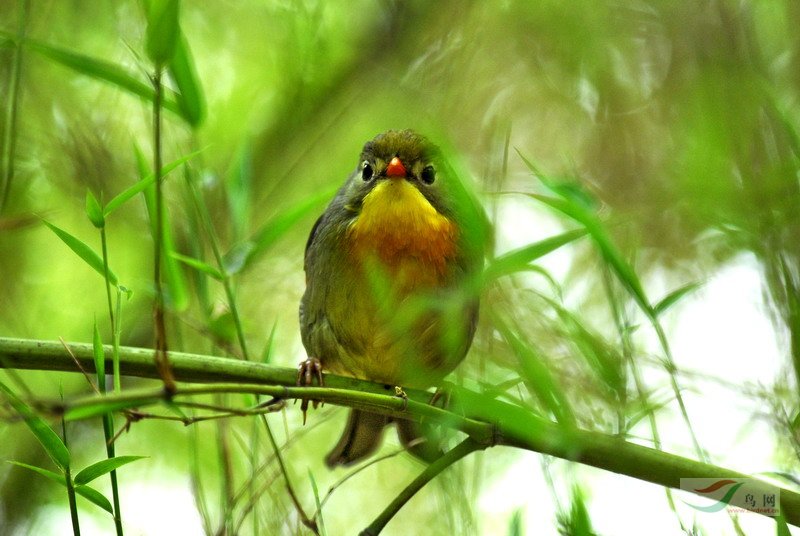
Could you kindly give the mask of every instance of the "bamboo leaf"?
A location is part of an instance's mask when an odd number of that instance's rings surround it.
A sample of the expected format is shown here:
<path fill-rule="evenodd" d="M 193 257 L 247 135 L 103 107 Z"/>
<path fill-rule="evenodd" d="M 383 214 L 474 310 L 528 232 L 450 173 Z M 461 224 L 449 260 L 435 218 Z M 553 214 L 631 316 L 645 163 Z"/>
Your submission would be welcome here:
<path fill-rule="evenodd" d="M 103 260 L 94 250 L 74 236 L 45 220 L 43 221 L 66 245 L 92 268 L 105 278 L 105 270 Z M 117 277 L 109 267 L 108 274 L 109 280 L 111 284 L 116 286 L 118 282 Z"/>
<path fill-rule="evenodd" d="M 169 253 L 173 258 L 195 269 L 208 275 L 218 281 L 223 281 L 224 275 L 218 269 L 200 260 L 180 254 L 173 251 Z"/>
<path fill-rule="evenodd" d="M 508 535 L 511 536 L 524 536 L 524 528 L 522 518 L 523 514 L 521 509 L 517 507 L 512 514 L 509 524 Z"/>
<path fill-rule="evenodd" d="M 540 241 L 509 252 L 497 258 L 487 267 L 486 274 L 486 279 L 492 279 L 527 269 L 529 264 L 535 260 L 546 255 L 551 252 L 586 235 L 589 231 L 584 228 L 566 232 Z"/>
<path fill-rule="evenodd" d="M 8 463 L 31 470 L 50 480 L 62 485 L 66 487 L 66 480 L 64 475 L 59 473 L 54 472 L 43 468 L 31 465 L 22 462 L 14 461 L 9 460 Z"/>
<path fill-rule="evenodd" d="M 145 2 L 147 18 L 146 43 L 145 47 L 148 55 L 155 65 L 159 67 L 168 63 L 174 55 L 180 33 L 179 20 L 179 0 L 149 0 Z"/>
<path fill-rule="evenodd" d="M 151 101 L 153 100 L 154 92 L 152 87 L 133 76 L 118 65 L 107 61 L 94 58 L 77 53 L 38 41 L 29 39 L 25 42 L 30 49 L 73 70 L 96 79 L 108 82 L 129 92 Z"/>
<path fill-rule="evenodd" d="M 674 395 L 669 395 L 661 396 L 661 399 L 654 402 L 650 402 L 649 397 L 645 397 L 640 401 L 633 403 L 630 410 L 627 412 L 628 416 L 626 420 L 626 430 L 630 431 L 641 421 L 645 418 L 664 408 L 669 404 L 674 401 Z"/>
<path fill-rule="evenodd" d="M 187 286 L 183 273 L 177 261 L 172 255 L 175 249 L 172 229 L 170 224 L 168 211 L 164 210 L 162 214 L 162 227 L 161 232 L 163 253 L 162 259 L 165 279 L 168 290 L 169 305 L 174 310 L 181 311 L 188 307 L 189 300 Z M 156 195 L 155 182 L 145 187 L 144 196 L 153 234 L 155 237 L 156 215 Z"/>
<path fill-rule="evenodd" d="M 273 325 L 261 356 L 261 362 L 265 364 L 269 364 L 272 359 L 274 348 L 275 336 L 278 324 L 277 319 L 273 323 Z"/>
<path fill-rule="evenodd" d="M 570 511 L 562 522 L 564 526 L 564 533 L 574 536 L 593 536 L 593 531 L 588 511 L 582 491 L 577 486 L 573 488 L 572 497 L 572 502 Z"/>
<path fill-rule="evenodd" d="M 90 190 L 87 190 L 85 209 L 87 215 L 91 223 L 99 229 L 105 226 L 103 211 L 99 203 Z"/>
<path fill-rule="evenodd" d="M 197 75 L 193 58 L 184 35 L 182 33 L 178 37 L 174 54 L 168 66 L 169 73 L 178 88 L 178 105 L 181 109 L 182 115 L 191 126 L 196 127 L 201 124 L 205 116 L 205 98 Z"/>
<path fill-rule="evenodd" d="M 76 485 L 85 485 L 99 477 L 132 462 L 145 458 L 145 456 L 119 456 L 112 458 L 104 459 L 85 468 L 76 475 L 73 480 Z"/>
<path fill-rule="evenodd" d="M 502 319 L 497 318 L 496 327 L 500 334 L 506 341 L 516 356 L 520 365 L 520 372 L 528 387 L 546 410 L 552 414 L 559 423 L 569 425 L 575 423 L 575 418 L 568 399 L 545 364 L 544 359 L 532 344 L 523 342 Z"/>
<path fill-rule="evenodd" d="M 93 488 L 83 485 L 78 485 L 74 488 L 76 493 L 80 495 L 109 513 L 113 515 L 113 509 L 109 500 L 101 493 Z"/>
<path fill-rule="evenodd" d="M 569 202 L 576 204 L 586 209 L 594 209 L 597 205 L 597 199 L 593 196 L 577 181 L 573 179 L 555 180 L 549 177 L 522 154 L 520 150 L 515 148 L 518 155 L 532 174 L 551 191 Z"/>
<path fill-rule="evenodd" d="M 113 515 L 113 509 L 109 500 L 98 491 L 85 485 L 75 485 L 75 492 Z M 9 463 L 28 469 L 35 472 L 48 479 L 66 487 L 66 479 L 64 475 L 60 474 L 38 467 L 24 463 L 15 461 L 9 461 Z"/>
<path fill-rule="evenodd" d="M 113 198 L 105 206 L 103 215 L 107 216 L 136 195 L 142 192 L 149 186 L 155 183 L 155 173 L 149 173 L 138 181 Z M 170 172 L 200 154 L 205 149 L 201 149 L 185 156 L 177 159 L 163 166 L 161 174 L 162 178 L 166 177 Z"/>
<path fill-rule="evenodd" d="M 24 421 L 48 454 L 59 468 L 65 469 L 69 467 L 70 461 L 70 454 L 65 444 L 61 439 L 44 420 L 37 415 L 9 388 L 4 383 L 0 382 L 0 391 L 4 392 L 7 399 Z"/>
<path fill-rule="evenodd" d="M 123 90 L 150 102 L 154 101 L 154 89 L 150 84 L 143 82 L 118 65 L 107 61 L 94 58 L 74 52 L 39 41 L 31 39 L 26 39 L 25 44 L 29 49 L 81 74 L 109 83 Z M 164 102 L 164 107 L 174 113 L 183 115 L 173 92 L 168 92 Z"/>
<path fill-rule="evenodd" d="M 134 142 L 133 149 L 140 180 L 150 179 L 151 183 L 155 184 L 155 174 L 151 170 L 150 166 L 147 159 L 138 143 Z M 166 174 L 162 169 L 162 180 Z"/>
<path fill-rule="evenodd" d="M 570 336 L 569 338 L 577 348 L 580 355 L 590 368 L 609 390 L 619 399 L 623 399 L 626 386 L 624 375 L 624 361 L 621 356 L 612 345 L 608 344 L 598 335 L 583 325 L 575 315 L 554 300 L 545 297 L 543 298 L 558 314 Z"/>
<path fill-rule="evenodd" d="M 221 342 L 225 345 L 229 345 L 233 344 L 237 337 L 236 325 L 232 314 L 228 309 L 214 314 L 209 321 L 207 326 L 209 331 L 213 336 L 215 340 Z"/>
<path fill-rule="evenodd" d="M 327 190 L 311 196 L 307 199 L 286 210 L 275 215 L 257 232 L 252 240 L 236 246 L 225 255 L 225 271 L 232 275 L 239 273 L 251 265 L 253 261 L 268 250 L 275 242 L 300 221 L 319 209 L 324 202 L 330 199 L 334 190 Z"/>
<path fill-rule="evenodd" d="M 326 536 L 327 534 L 323 517 L 322 513 L 322 509 L 319 492 L 318 488 L 317 483 L 310 468 L 308 468 L 308 473 L 314 497 L 318 523 L 319 528 L 321 536 Z"/>
<path fill-rule="evenodd" d="M 703 282 L 694 282 L 683 286 L 670 293 L 666 296 L 653 307 L 653 310 L 656 316 L 660 316 L 667 310 L 687 295 L 693 292 L 702 286 Z"/>
<path fill-rule="evenodd" d="M 651 319 L 655 319 L 655 313 L 646 296 L 640 281 L 632 267 L 623 257 L 614 245 L 595 214 L 576 204 L 566 200 L 537 194 L 525 194 L 559 211 L 585 226 L 603 257 L 617 277 L 646 315 Z"/>
<path fill-rule="evenodd" d="M 233 168 L 228 174 L 225 186 L 233 231 L 233 239 L 238 242 L 243 238 L 250 222 L 251 209 L 252 203 L 251 197 L 252 183 L 252 154 L 249 140 L 246 140 L 239 149 Z"/>

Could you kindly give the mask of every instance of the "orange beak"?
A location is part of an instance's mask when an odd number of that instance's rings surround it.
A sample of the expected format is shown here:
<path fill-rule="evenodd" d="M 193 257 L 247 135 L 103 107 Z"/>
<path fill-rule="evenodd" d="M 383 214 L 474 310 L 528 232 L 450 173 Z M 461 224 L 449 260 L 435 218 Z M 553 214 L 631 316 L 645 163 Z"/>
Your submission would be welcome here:
<path fill-rule="evenodd" d="M 395 156 L 392 159 L 386 169 L 385 173 L 387 177 L 405 177 L 407 173 L 405 168 L 399 158 Z"/>

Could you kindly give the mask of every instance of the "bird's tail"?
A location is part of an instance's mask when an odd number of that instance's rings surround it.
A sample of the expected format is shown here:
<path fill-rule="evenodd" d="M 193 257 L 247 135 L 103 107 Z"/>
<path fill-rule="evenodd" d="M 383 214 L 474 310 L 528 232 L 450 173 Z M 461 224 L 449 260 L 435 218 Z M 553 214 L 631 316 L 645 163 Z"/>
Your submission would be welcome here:
<path fill-rule="evenodd" d="M 350 465 L 374 452 L 379 447 L 384 427 L 390 422 L 390 418 L 383 415 L 352 409 L 350 413 L 345 429 L 338 443 L 326 457 L 326 464 L 332 468 L 338 465 Z"/>
<path fill-rule="evenodd" d="M 350 465 L 373 453 L 379 446 L 383 433 L 383 429 L 393 420 L 389 417 L 359 410 L 351 410 L 345 429 L 338 443 L 326 457 L 326 464 L 332 468 L 338 465 Z M 399 439 L 412 455 L 428 463 L 439 457 L 442 453 L 435 438 L 436 434 L 432 426 L 406 419 L 395 419 L 397 426 Z"/>
<path fill-rule="evenodd" d="M 397 429 L 398 436 L 402 445 L 413 455 L 424 462 L 431 463 L 441 456 L 443 453 L 439 445 L 440 439 L 437 429 L 428 423 L 402 419 L 396 419 Z"/>

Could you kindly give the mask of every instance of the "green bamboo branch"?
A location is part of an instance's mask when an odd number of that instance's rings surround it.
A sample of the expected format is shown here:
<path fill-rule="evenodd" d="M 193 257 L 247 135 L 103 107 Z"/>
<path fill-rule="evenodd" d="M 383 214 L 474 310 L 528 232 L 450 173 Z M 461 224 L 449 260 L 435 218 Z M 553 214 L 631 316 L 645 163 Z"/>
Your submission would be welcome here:
<path fill-rule="evenodd" d="M 103 273 L 105 284 L 113 351 L 112 358 L 114 365 L 114 374 L 113 379 L 115 392 L 121 391 L 119 374 L 117 369 L 119 345 L 119 340 L 117 336 L 120 331 L 114 312 L 112 297 L 105 219 L 102 215 L 101 209 L 99 221 L 92 221 L 95 226 L 99 226 L 103 264 Z M 109 474 L 112 492 L 115 529 L 117 536 L 123 536 L 124 532 L 122 524 L 122 519 L 117 471 L 112 469 Z M 113 414 L 103 415 L 103 428 L 107 458 L 112 459 L 116 457 L 116 448 L 114 440 L 115 432 Z M 98 375 L 98 387 L 101 393 L 106 393 L 106 377 Z M 118 306 L 121 295 L 121 290 L 117 286 L 117 294 Z"/>
<path fill-rule="evenodd" d="M 295 368 L 272 366 L 254 362 L 174 351 L 170 353 L 170 360 L 176 380 L 184 382 L 243 382 L 295 386 L 297 373 Z M 48 341 L 0 337 L 0 368 L 78 372 L 75 362 L 59 341 Z M 121 375 L 159 379 L 153 363 L 154 350 L 121 346 L 119 350 L 119 366 Z M 386 393 L 388 389 L 373 383 L 344 377 L 326 376 L 326 384 L 332 387 Z M 67 343 L 75 358 L 86 371 L 95 371 L 92 345 L 84 343 Z M 105 356 L 111 355 L 113 348 L 109 345 L 104 345 Z M 106 369 L 112 363 L 106 358 Z"/>
<path fill-rule="evenodd" d="M 68 463 L 64 468 L 64 475 L 70 510 L 73 532 L 73 536 L 80 536 L 79 515 L 77 505 L 75 489 L 70 465 Z M 62 434 L 65 448 L 67 448 L 68 442 L 67 437 L 66 424 L 64 419 L 61 420 Z"/>
<path fill-rule="evenodd" d="M 132 390 L 101 396 L 89 396 L 50 404 L 48 409 L 62 411 L 66 417 L 99 415 L 110 408 L 121 409 L 158 403 L 183 397 L 222 392 L 256 394 L 281 399 L 312 399 L 398 417 L 429 420 L 466 433 L 480 446 L 506 445 L 545 454 L 614 472 L 659 485 L 680 489 L 680 478 L 745 478 L 756 481 L 754 477 L 729 469 L 628 442 L 616 436 L 557 424 L 533 414 L 527 409 L 461 388 L 452 388 L 452 407 L 458 408 L 458 414 L 426 404 L 429 394 L 407 388 L 408 400 L 397 397 L 389 387 L 371 382 L 327 374 L 325 378 L 326 387 L 294 387 L 296 373 L 294 369 L 224 358 L 175 352 L 170 355 L 176 379 L 183 382 L 206 382 L 210 385 L 178 385 L 172 394 L 160 389 Z M 0 367 L 45 370 L 78 371 L 75 362 L 57 342 L 0 338 Z M 122 374 L 158 379 L 152 356 L 152 350 L 121 347 L 120 366 Z M 784 488 L 779 488 L 781 513 L 789 524 L 800 526 L 800 494 Z M 94 370 L 90 344 L 69 344 L 76 360 L 87 370 Z"/>

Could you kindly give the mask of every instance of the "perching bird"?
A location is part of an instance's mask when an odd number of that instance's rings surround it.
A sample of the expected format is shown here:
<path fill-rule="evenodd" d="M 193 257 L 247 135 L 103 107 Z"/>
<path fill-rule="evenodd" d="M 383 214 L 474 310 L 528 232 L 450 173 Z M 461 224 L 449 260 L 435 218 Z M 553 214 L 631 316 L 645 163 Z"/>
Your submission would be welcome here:
<path fill-rule="evenodd" d="M 386 131 L 364 145 L 359 163 L 312 229 L 305 251 L 306 290 L 300 305 L 301 336 L 309 358 L 300 365 L 298 384 L 310 385 L 322 370 L 401 387 L 427 388 L 438 383 L 464 359 L 474 335 L 479 306 L 474 284 L 484 262 L 485 215 L 476 200 L 469 195 L 442 157 L 441 152 L 425 138 L 410 130 Z M 325 459 L 329 466 L 348 465 L 372 453 L 379 445 L 383 428 L 393 420 L 389 417 L 352 409 L 343 437 Z M 401 441 L 417 456 L 430 462 L 440 451 L 437 445 L 419 441 L 420 427 L 411 420 L 395 419 Z"/>

